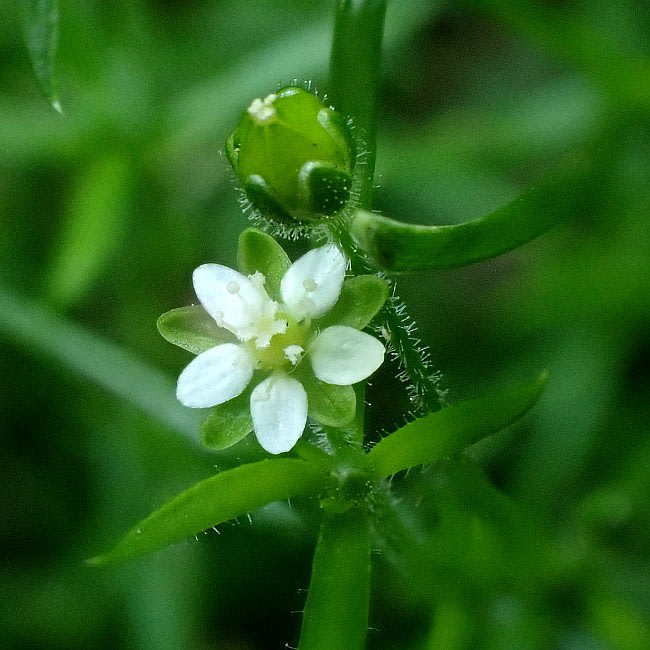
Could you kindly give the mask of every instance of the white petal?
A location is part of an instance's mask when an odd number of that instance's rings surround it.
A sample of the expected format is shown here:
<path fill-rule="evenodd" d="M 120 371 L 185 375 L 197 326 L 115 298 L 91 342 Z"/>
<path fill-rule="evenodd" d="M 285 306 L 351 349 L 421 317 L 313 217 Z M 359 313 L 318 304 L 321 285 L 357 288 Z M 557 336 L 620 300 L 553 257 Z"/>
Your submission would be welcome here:
<path fill-rule="evenodd" d="M 294 262 L 284 275 L 281 282 L 281 293 L 283 301 L 289 312 L 296 320 L 301 320 L 306 317 L 315 318 L 322 316 L 333 307 L 339 297 L 345 274 L 346 260 L 335 245 L 330 244 L 310 251 Z"/>
<path fill-rule="evenodd" d="M 277 454 L 289 451 L 293 447 L 304 431 L 307 418 L 307 395 L 301 383 L 297 380 L 283 375 L 269 377 L 259 384 L 251 393 L 250 406 L 255 434 L 261 446 L 270 453 Z"/>
<path fill-rule="evenodd" d="M 322 331 L 310 345 L 308 351 L 311 361 L 312 367 L 317 378 L 327 383 L 338 385 L 350 385 L 365 379 L 378 369 L 384 358 L 385 348 L 376 338 L 347 326 L 332 326 Z"/>
<path fill-rule="evenodd" d="M 179 377 L 177 387 L 177 398 L 183 405 L 194 408 L 207 408 L 223 403 L 239 395 L 247 385 L 252 377 L 254 366 L 254 361 L 246 349 L 236 344 L 229 343 L 217 346 L 201 353 L 184 369 Z"/>
<path fill-rule="evenodd" d="M 193 283 L 197 297 L 205 309 L 218 324 L 232 332 L 242 340 L 246 340 L 259 336 L 266 336 L 266 330 L 273 327 L 277 304 L 270 299 L 260 282 L 254 282 L 242 274 L 228 267 L 216 264 L 205 264 L 194 270 Z"/>

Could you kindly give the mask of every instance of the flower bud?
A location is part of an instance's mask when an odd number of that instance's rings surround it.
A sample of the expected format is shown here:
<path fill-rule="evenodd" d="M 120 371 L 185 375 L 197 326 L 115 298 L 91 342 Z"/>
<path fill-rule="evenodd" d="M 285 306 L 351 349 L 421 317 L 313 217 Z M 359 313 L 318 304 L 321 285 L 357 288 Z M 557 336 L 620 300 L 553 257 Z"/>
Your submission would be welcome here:
<path fill-rule="evenodd" d="M 239 125 L 225 144 L 227 155 L 253 207 L 265 218 L 288 225 L 316 221 L 334 215 L 345 206 L 350 197 L 351 177 L 354 161 L 353 145 L 346 122 L 338 113 L 327 107 L 312 93 L 297 87 L 286 87 L 261 99 L 255 99 L 243 114 Z"/>

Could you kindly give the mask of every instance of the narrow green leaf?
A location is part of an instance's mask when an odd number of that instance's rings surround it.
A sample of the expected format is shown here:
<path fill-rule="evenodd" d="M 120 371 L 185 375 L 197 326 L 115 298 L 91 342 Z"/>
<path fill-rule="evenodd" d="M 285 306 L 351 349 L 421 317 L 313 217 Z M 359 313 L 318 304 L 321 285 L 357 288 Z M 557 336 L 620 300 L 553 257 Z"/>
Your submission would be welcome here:
<path fill-rule="evenodd" d="M 269 235 L 253 228 L 248 228 L 241 233 L 239 240 L 238 264 L 242 273 L 249 275 L 260 272 L 266 277 L 266 289 L 272 297 L 279 300 L 281 279 L 291 264 L 290 260 L 283 248 Z"/>
<path fill-rule="evenodd" d="M 82 173 L 67 206 L 66 220 L 45 281 L 45 286 L 49 299 L 58 307 L 64 307 L 80 299 L 88 291 L 95 280 L 104 270 L 118 249 L 123 237 L 128 209 L 130 174 L 128 162 L 122 155 L 112 153 L 91 163 Z"/>
<path fill-rule="evenodd" d="M 546 373 L 533 382 L 520 388 L 509 389 L 488 397 L 459 403 L 413 421 L 382 440 L 368 454 L 374 476 L 380 478 L 422 464 L 437 461 L 444 457 L 461 451 L 467 446 L 485 437 L 496 433 L 510 425 L 522 416 L 535 404 L 546 382 Z"/>
<path fill-rule="evenodd" d="M 214 450 L 224 450 L 236 444 L 253 430 L 253 426 L 249 403 L 251 390 L 245 391 L 237 397 L 215 407 L 210 411 L 202 423 L 200 431 L 202 441 L 205 446 Z"/>
<path fill-rule="evenodd" d="M 20 0 L 20 4 L 25 42 L 30 58 L 33 70 L 40 90 L 46 100 L 56 111 L 61 112 L 61 107 L 59 102 L 54 71 L 59 29 L 58 0 Z"/>
<path fill-rule="evenodd" d="M 197 354 L 223 343 L 235 342 L 236 338 L 231 332 L 217 326 L 214 320 L 201 305 L 191 305 L 171 310 L 163 314 L 158 318 L 157 325 L 159 332 L 167 341 L 192 353 Z"/>
<path fill-rule="evenodd" d="M 319 328 L 323 329 L 331 325 L 346 325 L 360 330 L 366 327 L 383 306 L 388 297 L 389 289 L 386 281 L 374 275 L 362 275 L 346 279 L 342 287 L 340 296 L 336 304 L 317 324 Z"/>
<path fill-rule="evenodd" d="M 277 458 L 240 466 L 213 476 L 200 482 L 176 497 L 138 524 L 129 532 L 107 554 L 90 559 L 89 564 L 100 565 L 124 560 L 161 549 L 224 522 L 255 510 L 269 503 L 294 497 L 317 494 L 326 488 L 326 473 L 314 465 L 300 460 L 285 458 Z"/>
<path fill-rule="evenodd" d="M 56 316 L 36 303 L 16 295 L 13 291 L 0 284 L 0 336 L 22 347 L 31 354 L 40 355 L 53 359 L 79 377 L 87 379 L 121 399 L 136 406 L 155 420 L 181 434 L 194 446 L 199 446 L 197 432 L 201 417 L 198 411 L 184 407 L 176 400 L 174 382 L 158 369 L 147 364 L 129 351 L 68 320 Z"/>
<path fill-rule="evenodd" d="M 462 266 L 497 256 L 533 239 L 562 222 L 574 217 L 584 189 L 589 167 L 583 160 L 560 170 L 510 203 L 490 214 L 476 220 L 457 225 L 432 226 L 407 224 L 360 209 L 352 217 L 350 223 L 352 237 L 378 267 L 389 272 L 414 272 Z"/>
<path fill-rule="evenodd" d="M 314 558 L 310 586 L 304 612 L 299 645 L 299 650 L 312 650 L 333 649 L 360 650 L 364 648 L 367 630 L 370 582 L 370 530 L 367 513 L 360 508 L 354 508 L 338 515 L 326 516 L 322 524 Z"/>

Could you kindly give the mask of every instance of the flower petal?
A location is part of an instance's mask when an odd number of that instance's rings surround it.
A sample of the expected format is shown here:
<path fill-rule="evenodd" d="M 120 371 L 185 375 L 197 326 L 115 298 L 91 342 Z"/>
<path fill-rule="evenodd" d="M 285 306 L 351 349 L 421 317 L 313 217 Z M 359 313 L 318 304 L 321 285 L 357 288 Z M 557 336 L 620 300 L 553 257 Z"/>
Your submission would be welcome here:
<path fill-rule="evenodd" d="M 282 375 L 270 377 L 260 383 L 253 391 L 251 395 L 250 406 L 255 434 L 261 446 L 270 453 L 277 454 L 289 451 L 293 447 L 304 431 L 307 418 L 307 395 L 302 385 L 298 380 Z"/>
<path fill-rule="evenodd" d="M 193 281 L 196 294 L 202 305 L 219 326 L 227 329 L 233 333 L 241 340 L 247 340 L 259 336 L 269 327 L 273 326 L 277 305 L 269 297 L 260 282 L 256 282 L 231 268 L 216 264 L 205 264 L 194 270 Z"/>
<path fill-rule="evenodd" d="M 310 251 L 294 262 L 284 275 L 281 282 L 281 293 L 283 301 L 290 314 L 297 320 L 320 317 L 332 308 L 339 297 L 345 274 L 346 260 L 336 246 L 330 244 Z"/>
<path fill-rule="evenodd" d="M 365 379 L 378 369 L 384 358 L 385 348 L 376 338 L 347 326 L 332 326 L 322 331 L 309 346 L 308 351 L 314 373 L 318 379 L 327 383 L 338 385 L 350 385 Z"/>
<path fill-rule="evenodd" d="M 183 405 L 194 408 L 207 408 L 223 403 L 239 395 L 247 385 L 252 377 L 254 366 L 254 360 L 246 349 L 237 344 L 227 343 L 210 349 L 200 354 L 182 371 L 177 383 L 177 398 Z"/>

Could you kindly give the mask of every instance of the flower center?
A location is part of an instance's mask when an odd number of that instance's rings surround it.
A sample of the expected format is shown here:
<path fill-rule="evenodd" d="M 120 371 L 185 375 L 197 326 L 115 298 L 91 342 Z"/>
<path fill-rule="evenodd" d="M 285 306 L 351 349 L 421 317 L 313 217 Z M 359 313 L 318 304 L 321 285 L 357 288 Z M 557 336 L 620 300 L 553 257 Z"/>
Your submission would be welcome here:
<path fill-rule="evenodd" d="M 273 335 L 268 346 L 263 348 L 248 346 L 257 360 L 259 369 L 289 371 L 301 361 L 305 349 L 308 331 L 308 327 L 285 316 L 287 324 L 286 331 Z"/>

